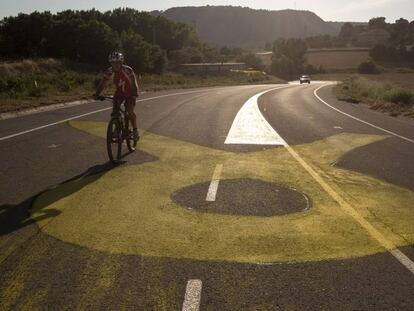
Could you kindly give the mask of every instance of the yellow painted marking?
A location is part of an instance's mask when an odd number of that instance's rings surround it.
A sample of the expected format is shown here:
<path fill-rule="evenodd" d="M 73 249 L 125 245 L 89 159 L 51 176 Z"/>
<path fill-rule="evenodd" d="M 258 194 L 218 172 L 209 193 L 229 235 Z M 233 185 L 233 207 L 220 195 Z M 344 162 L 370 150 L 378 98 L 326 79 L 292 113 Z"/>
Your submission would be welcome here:
<path fill-rule="evenodd" d="M 377 241 L 387 250 L 399 261 L 412 273 L 414 274 L 414 263 L 405 255 L 400 251 L 394 251 L 398 248 L 395 244 L 388 239 L 366 220 L 349 204 L 335 191 L 331 188 L 315 170 L 302 159 L 298 153 L 289 145 L 285 145 L 285 147 L 289 152 L 303 167 L 321 186 L 341 207 L 343 209 L 368 232 L 371 237 Z"/>
<path fill-rule="evenodd" d="M 141 151 L 151 154 L 160 160 L 137 165 L 122 166 L 99 175 L 79 179 L 60 186 L 40 196 L 34 204 L 32 217 L 37 220 L 40 228 L 45 232 L 59 239 L 94 249 L 116 253 L 163 257 L 257 263 L 318 261 L 328 259 L 358 257 L 384 252 L 384 248 L 343 209 L 338 208 L 338 204 L 285 148 L 276 148 L 258 152 L 237 154 L 196 145 L 149 133 L 144 131 L 139 147 Z M 414 244 L 414 216 L 411 210 L 414 193 L 368 176 L 329 165 L 350 150 L 385 139 L 387 136 L 351 134 L 343 133 L 313 143 L 295 146 L 296 152 L 311 162 L 312 167 L 320 167 L 326 183 L 360 214 L 365 220 L 374 225 L 377 231 L 398 247 Z M 276 217 L 254 217 L 201 213 L 178 206 L 170 197 L 184 187 L 211 181 L 211 170 L 218 162 L 227 168 L 221 175 L 221 180 L 244 178 L 252 178 L 295 188 L 309 196 L 312 202 L 312 208 L 305 212 Z M 71 122 L 71 125 L 88 133 L 104 138 L 106 124 L 97 122 Z"/>

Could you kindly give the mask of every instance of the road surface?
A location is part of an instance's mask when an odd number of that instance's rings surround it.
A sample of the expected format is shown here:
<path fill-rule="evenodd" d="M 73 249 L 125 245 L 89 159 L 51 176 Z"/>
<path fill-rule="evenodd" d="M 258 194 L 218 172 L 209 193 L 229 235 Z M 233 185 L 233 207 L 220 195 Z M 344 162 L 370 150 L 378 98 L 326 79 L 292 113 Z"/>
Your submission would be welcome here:
<path fill-rule="evenodd" d="M 164 310 L 412 310 L 414 305 L 414 122 L 376 113 L 363 106 L 336 101 L 332 93 L 333 83 L 316 82 L 309 85 L 272 85 L 221 87 L 144 94 L 136 106 L 142 137 L 137 151 L 124 157 L 122 164 L 115 166 L 108 164 L 105 146 L 105 127 L 110 114 L 110 103 L 97 102 L 0 121 L 0 288 L 0 310 L 42 309 L 93 310 L 109 309 Z"/>

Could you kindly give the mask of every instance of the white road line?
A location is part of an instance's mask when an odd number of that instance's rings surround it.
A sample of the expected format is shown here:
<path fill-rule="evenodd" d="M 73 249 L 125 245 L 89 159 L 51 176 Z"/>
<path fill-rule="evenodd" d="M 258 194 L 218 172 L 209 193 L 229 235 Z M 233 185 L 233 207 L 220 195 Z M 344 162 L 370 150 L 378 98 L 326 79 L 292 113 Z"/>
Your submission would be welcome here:
<path fill-rule="evenodd" d="M 45 125 L 31 129 L 17 133 L 3 137 L 0 138 L 0 141 L 6 140 L 15 137 L 19 136 L 45 128 L 60 124 L 76 119 L 93 114 L 94 114 L 108 110 L 113 108 L 111 106 L 110 108 L 106 108 L 94 111 L 80 115 L 69 118 L 56 122 Z"/>
<path fill-rule="evenodd" d="M 293 86 L 289 85 L 286 86 L 275 88 L 257 94 L 249 99 L 242 107 L 235 118 L 225 141 L 225 144 L 237 144 L 260 145 L 285 145 L 286 143 L 282 138 L 272 127 L 262 115 L 258 106 L 258 101 L 259 97 L 267 93 L 275 90 Z"/>
<path fill-rule="evenodd" d="M 53 126 L 68 122 L 69 121 L 84 117 L 90 115 L 105 111 L 112 109 L 112 107 L 108 107 L 108 108 L 101 109 L 87 113 L 79 115 L 59 121 L 48 124 L 27 130 L 6 136 L 2 137 L 0 137 L 0 141 L 8 140 L 9 139 L 29 133 Z M 228 89 L 228 87 L 224 87 L 226 88 L 216 88 L 205 90 L 200 90 L 184 92 L 169 94 L 157 96 L 149 98 L 143 99 L 138 100 L 138 102 L 142 102 L 162 98 L 175 96 L 195 93 L 206 92 L 214 91 L 224 89 Z"/>
<path fill-rule="evenodd" d="M 216 200 L 216 197 L 219 184 L 221 176 L 221 174 L 223 166 L 222 164 L 218 164 L 215 169 L 208 191 L 206 198 L 206 201 L 213 202 Z"/>
<path fill-rule="evenodd" d="M 394 249 L 389 252 L 396 258 L 405 266 L 414 274 L 414 262 L 410 259 L 402 252 L 398 249 Z"/>
<path fill-rule="evenodd" d="M 202 281 L 200 280 L 189 280 L 187 283 L 186 290 L 182 311 L 198 311 L 200 306 L 201 295 L 202 285 Z"/>
<path fill-rule="evenodd" d="M 316 92 L 325 87 L 331 84 L 326 84 L 321 86 L 314 91 L 314 94 L 318 100 L 319 100 L 324 104 L 334 110 L 357 121 L 358 121 L 367 125 L 374 128 L 402 139 L 411 143 L 414 143 L 414 140 L 403 136 L 396 133 L 380 127 L 368 122 L 363 120 L 344 112 L 333 106 L 329 104 L 320 97 Z"/>

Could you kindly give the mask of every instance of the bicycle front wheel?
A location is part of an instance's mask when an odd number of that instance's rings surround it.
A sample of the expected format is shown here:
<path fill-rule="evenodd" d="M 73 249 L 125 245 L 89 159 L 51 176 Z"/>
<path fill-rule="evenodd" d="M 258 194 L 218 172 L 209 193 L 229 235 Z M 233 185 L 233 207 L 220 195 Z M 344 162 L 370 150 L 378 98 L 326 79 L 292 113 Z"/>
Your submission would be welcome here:
<path fill-rule="evenodd" d="M 107 150 L 110 161 L 114 163 L 118 162 L 121 158 L 122 146 L 122 130 L 121 125 L 118 119 L 112 118 L 114 119 L 111 119 L 108 125 L 107 132 Z"/>

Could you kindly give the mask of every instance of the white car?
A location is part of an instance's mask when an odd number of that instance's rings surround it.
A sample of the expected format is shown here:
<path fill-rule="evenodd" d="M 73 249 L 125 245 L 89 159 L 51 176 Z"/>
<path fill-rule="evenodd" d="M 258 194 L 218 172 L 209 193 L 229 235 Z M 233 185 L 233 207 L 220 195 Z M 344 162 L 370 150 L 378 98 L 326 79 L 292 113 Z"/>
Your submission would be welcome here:
<path fill-rule="evenodd" d="M 302 75 L 300 78 L 300 84 L 305 83 L 306 83 L 310 84 L 311 82 L 311 81 L 310 77 L 306 75 Z"/>

